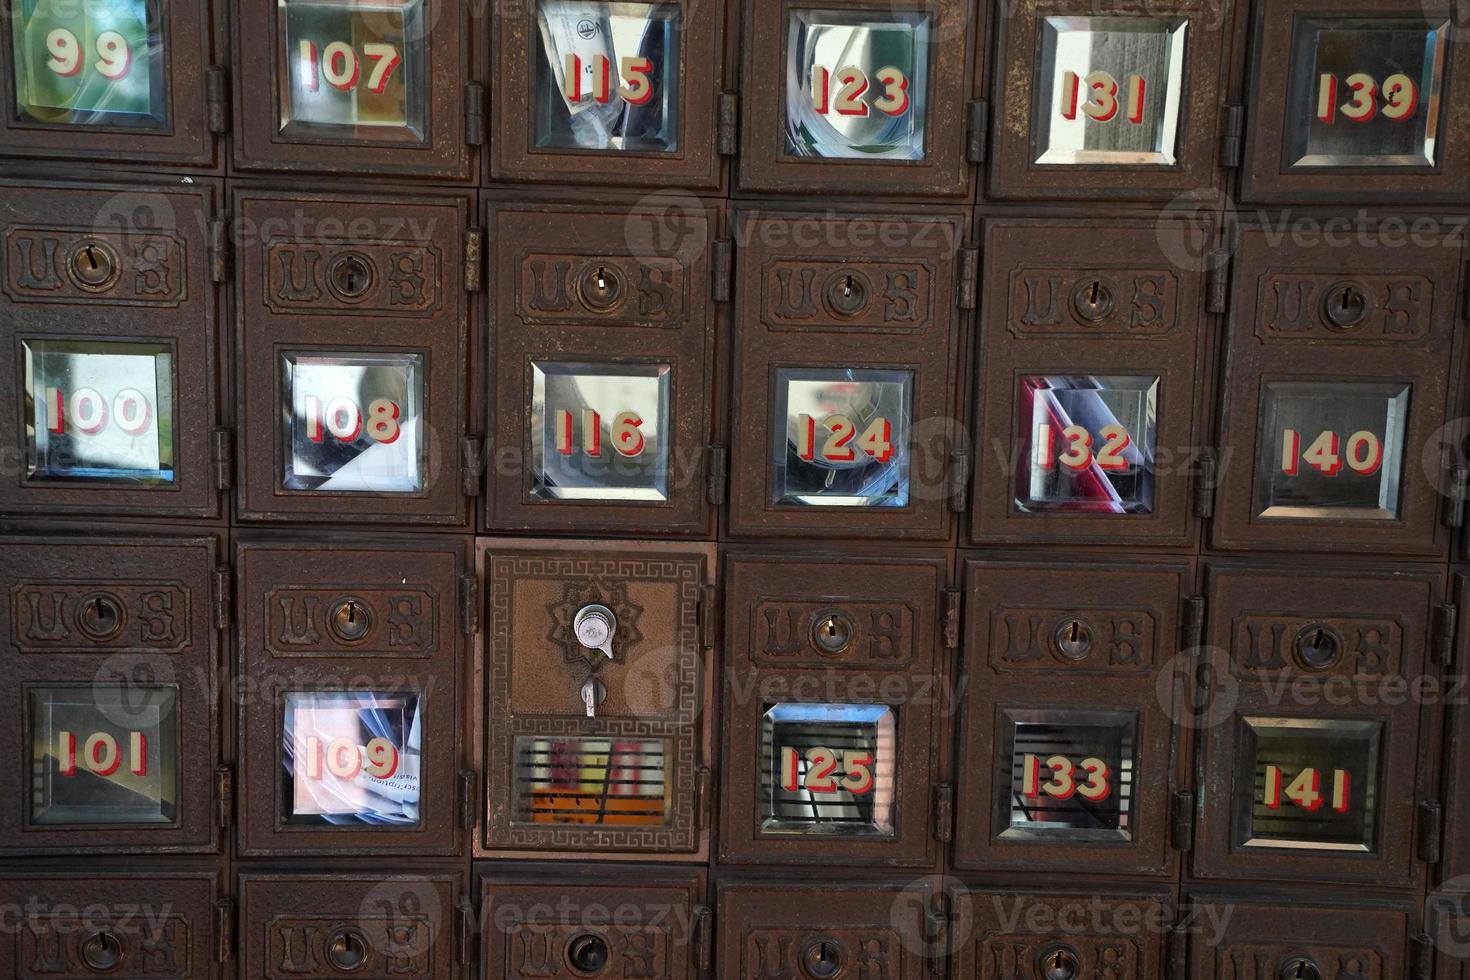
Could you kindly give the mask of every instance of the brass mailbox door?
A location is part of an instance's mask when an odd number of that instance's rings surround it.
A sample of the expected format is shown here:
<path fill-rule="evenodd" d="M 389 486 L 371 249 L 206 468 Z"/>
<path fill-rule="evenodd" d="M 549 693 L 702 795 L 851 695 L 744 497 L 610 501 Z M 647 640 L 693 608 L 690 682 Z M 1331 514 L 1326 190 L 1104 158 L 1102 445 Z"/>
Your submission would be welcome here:
<path fill-rule="evenodd" d="M 238 854 L 248 856 L 312 853 L 448 855 L 461 854 L 469 787 L 459 762 L 465 624 L 462 614 L 466 545 L 449 538 L 288 540 L 253 537 L 237 543 L 238 673 L 252 691 L 239 708 Z"/>
<path fill-rule="evenodd" d="M 219 206 L 219 184 L 201 180 L 191 185 L 95 184 L 82 188 L 52 183 L 6 180 L 0 190 L 0 348 L 7 366 L 0 372 L 0 402 L 10 407 L 1 447 L 9 464 L 0 488 L 0 513 L 36 515 L 165 515 L 212 519 L 220 513 L 212 438 L 219 416 L 217 377 L 220 355 L 218 299 L 207 246 L 210 224 Z"/>
<path fill-rule="evenodd" d="M 1417 218 L 1412 237 L 1399 223 L 1324 216 L 1317 233 L 1282 234 L 1265 223 L 1241 227 L 1233 262 L 1220 428 L 1221 476 L 1212 527 L 1212 544 L 1221 549 L 1300 549 L 1444 557 L 1449 535 L 1442 518 L 1448 477 L 1426 451 L 1458 402 L 1463 357 L 1459 310 L 1464 233 L 1454 223 Z"/>
<path fill-rule="evenodd" d="M 973 186 L 974 137 L 971 97 L 985 51 L 975 6 L 953 0 L 910 0 L 877 6 L 856 0 L 752 0 L 744 6 L 743 35 L 747 42 L 741 86 L 739 185 L 742 190 L 897 197 L 969 195 Z"/>
<path fill-rule="evenodd" d="M 525 181 L 713 190 L 721 186 L 723 158 L 734 150 L 719 143 L 733 137 L 733 97 L 723 94 L 725 0 L 616 0 L 571 4 L 556 0 L 531 0 L 527 3 L 492 7 L 493 46 L 496 53 L 491 109 L 490 180 Z M 729 102 L 728 128 L 719 121 Z"/>
<path fill-rule="evenodd" d="M 933 867 L 938 857 L 935 807 L 948 749 L 948 725 L 955 695 L 942 654 L 952 633 L 942 618 L 947 569 L 945 559 L 856 554 L 822 557 L 770 552 L 728 554 L 725 568 L 726 678 L 721 702 L 724 719 L 720 860 L 729 863 Z"/>
<path fill-rule="evenodd" d="M 620 867 L 617 874 L 581 872 L 563 877 L 548 873 L 546 867 L 495 863 L 478 872 L 481 967 L 484 975 L 514 980 L 554 977 L 591 977 L 600 980 L 632 980 L 657 977 L 666 980 L 693 980 L 708 975 L 711 914 L 706 902 L 706 876 L 703 869 L 651 872 Z"/>
<path fill-rule="evenodd" d="M 477 744 L 483 764 L 482 826 L 475 856 L 707 859 L 708 854 L 711 750 L 710 653 L 716 616 L 713 546 L 672 543 L 479 539 L 479 569 L 486 599 L 483 664 L 476 685 Z"/>
<path fill-rule="evenodd" d="M 127 536 L 102 533 L 94 526 L 85 537 L 52 534 L 0 538 L 0 633 L 6 639 L 0 650 L 0 732 L 8 765 L 0 785 L 0 856 L 211 851 L 217 848 L 214 779 L 219 757 L 217 668 L 220 638 L 215 601 L 215 569 L 225 560 L 220 540 L 213 536 Z"/>
<path fill-rule="evenodd" d="M 225 78 L 214 66 L 211 0 L 153 3 L 146 0 L 101 0 L 85 3 L 15 3 L 0 23 L 0 157 L 64 158 L 91 163 L 103 160 L 208 170 L 220 167 L 215 133 L 224 132 Z"/>
<path fill-rule="evenodd" d="M 490 529 L 713 535 L 714 520 L 707 490 L 709 450 L 718 418 L 719 313 L 710 296 L 710 244 L 719 220 L 718 206 L 669 214 L 637 210 L 492 203 L 487 219 L 493 308 L 489 356 L 496 376 L 491 394 L 493 433 L 484 455 L 487 469 L 486 524 Z"/>
<path fill-rule="evenodd" d="M 1281 978 L 1394 978 L 1415 976 L 1421 915 L 1410 901 L 1349 902 L 1341 896 L 1327 897 L 1315 892 L 1275 892 L 1257 890 L 1231 893 L 1190 893 L 1186 909 L 1196 930 L 1189 937 L 1189 976 L 1201 980 L 1235 980 Z"/>
<path fill-rule="evenodd" d="M 1098 5 L 1072 0 L 1023 0 L 1018 4 L 997 3 L 998 57 L 995 61 L 988 194 L 996 199 L 1169 200 L 1180 194 L 1218 187 L 1222 108 L 1234 14 L 1234 3 L 1185 0 L 1145 3 L 1132 0 Z"/>
<path fill-rule="evenodd" d="M 974 302 L 960 283 L 974 254 L 963 249 L 966 221 L 955 213 L 935 211 L 922 215 L 740 211 L 735 215 L 735 340 L 729 528 L 731 535 L 836 538 L 901 538 L 944 542 L 952 535 L 951 508 L 957 507 L 954 451 L 968 452 L 956 431 L 957 396 L 963 373 L 958 357 L 961 308 Z"/>
<path fill-rule="evenodd" d="M 1191 504 L 1191 470 L 1206 430 L 1207 378 L 1215 339 L 1212 319 L 1204 315 L 1202 272 L 1182 267 L 1166 249 L 1155 222 L 1002 218 L 984 220 L 982 312 L 971 539 L 983 544 L 1061 542 L 1107 545 L 1191 545 L 1198 539 Z"/>
<path fill-rule="evenodd" d="M 235 132 L 231 165 L 237 170 L 315 171 L 468 180 L 475 176 L 467 126 L 481 112 L 483 95 L 473 83 L 471 51 L 480 26 L 471 4 L 438 4 L 425 0 L 392 0 L 371 4 L 340 0 L 231 0 Z"/>
<path fill-rule="evenodd" d="M 1427 654 L 1443 587 L 1439 570 L 1351 568 L 1334 572 L 1211 561 L 1206 568 L 1207 627 L 1201 656 L 1209 657 L 1206 717 L 1215 722 L 1201 734 L 1201 824 L 1193 856 L 1193 874 L 1201 878 L 1242 877 L 1420 887 L 1426 878 L 1421 841 L 1434 777 L 1439 711 L 1407 693 L 1435 679 Z"/>
<path fill-rule="evenodd" d="M 1459 11 L 1451 5 L 1425 0 L 1269 0 L 1255 5 L 1241 196 L 1246 202 L 1330 202 L 1355 205 L 1369 201 L 1465 203 L 1470 197 L 1470 136 L 1453 111 L 1470 82 L 1470 64 L 1458 54 Z"/>
<path fill-rule="evenodd" d="M 235 189 L 234 203 L 239 271 L 236 284 L 239 518 L 245 521 L 308 519 L 367 524 L 389 522 L 464 526 L 468 516 L 459 468 L 466 399 L 467 306 L 464 237 L 472 213 L 469 195 L 355 197 Z"/>
<path fill-rule="evenodd" d="M 1072 562 L 1064 569 L 1043 563 L 972 558 L 966 561 L 964 662 L 968 670 L 958 762 L 955 863 L 967 869 L 1065 873 L 1070 870 L 1140 875 L 1172 875 L 1178 866 L 1170 819 L 1189 764 L 1167 678 L 1185 637 L 1180 611 L 1193 582 L 1193 564 L 1183 560 Z"/>

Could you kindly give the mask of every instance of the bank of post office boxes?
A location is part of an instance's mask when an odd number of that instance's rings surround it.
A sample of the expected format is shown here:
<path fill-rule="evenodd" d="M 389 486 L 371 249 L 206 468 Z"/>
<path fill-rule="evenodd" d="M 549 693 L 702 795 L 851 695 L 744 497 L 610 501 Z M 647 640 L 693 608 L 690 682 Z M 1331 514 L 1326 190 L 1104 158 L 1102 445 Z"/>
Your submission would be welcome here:
<path fill-rule="evenodd" d="M 1456 408 L 1463 372 L 1460 317 L 1463 233 L 1453 222 L 1316 215 L 1301 219 L 1286 215 L 1239 226 L 1232 260 L 1223 391 L 1219 420 L 1220 478 L 1213 509 L 1212 544 L 1221 549 L 1290 549 L 1443 556 L 1447 549 L 1451 478 L 1433 449 L 1439 431 Z"/>
<path fill-rule="evenodd" d="M 546 205 L 491 204 L 487 222 L 492 312 L 489 357 L 494 370 L 490 438 L 483 455 L 487 484 L 485 524 L 491 529 L 713 535 L 715 513 L 710 502 L 724 495 L 723 455 L 714 428 L 723 428 L 720 311 L 712 296 L 711 248 L 720 215 L 717 204 L 667 211 Z"/>
<path fill-rule="evenodd" d="M 232 25 L 233 91 L 232 168 L 241 171 L 299 171 L 425 177 L 464 181 L 475 177 L 473 145 L 483 141 L 481 122 L 484 95 L 473 68 L 479 22 L 474 5 L 405 0 L 369 5 L 343 0 L 228 0 Z"/>
<path fill-rule="evenodd" d="M 977 397 L 975 463 L 971 535 L 977 543 L 1038 543 L 1050 541 L 1108 545 L 1190 545 L 1196 541 L 1192 502 L 1196 460 L 1206 433 L 1206 370 L 1214 344 L 1213 319 L 1204 315 L 1203 271 L 1180 263 L 1154 221 L 1004 218 L 984 220 L 981 352 Z"/>
<path fill-rule="evenodd" d="M 997 30 L 987 194 L 998 199 L 1114 199 L 1165 200 L 1218 185 L 1221 139 L 1230 135 L 1231 118 L 1223 111 L 1234 3 L 1185 0 L 1151 3 L 1128 0 L 1104 4 L 1026 0 L 1018 5 L 998 4 Z"/>
<path fill-rule="evenodd" d="M 961 509 L 970 450 L 957 425 L 961 309 L 974 306 L 975 251 L 964 246 L 967 221 L 955 213 L 811 213 L 741 210 L 734 217 L 736 350 L 734 366 L 729 530 L 732 535 L 831 538 L 899 538 L 945 542 L 953 532 L 952 510 Z"/>
<path fill-rule="evenodd" d="M 1241 196 L 1244 201 L 1294 203 L 1387 201 L 1464 203 L 1470 195 L 1465 185 L 1470 174 L 1470 135 L 1455 109 L 1470 81 L 1470 67 L 1459 53 L 1459 12 L 1453 5 L 1413 0 L 1264 0 L 1254 5 Z"/>
<path fill-rule="evenodd" d="M 711 833 L 712 652 L 719 610 L 714 596 L 715 565 L 713 545 L 637 542 L 482 539 L 476 544 L 486 606 L 481 622 L 484 650 L 475 681 L 478 767 L 483 776 L 480 825 L 475 856 L 705 861 Z"/>
<path fill-rule="evenodd" d="M 211 0 L 189 0 L 165 4 L 123 0 L 100 0 L 94 3 L 35 2 L 13 5 L 0 30 L 0 157 L 66 159 L 94 164 L 101 161 L 214 170 L 220 165 L 218 142 L 228 123 L 227 76 L 214 62 Z"/>
<path fill-rule="evenodd" d="M 1046 563 L 979 558 L 966 560 L 963 659 L 966 681 L 957 778 L 955 864 L 968 869 L 1165 875 L 1178 869 L 1178 848 L 1188 845 L 1174 832 L 1175 811 L 1191 801 L 1185 790 L 1188 759 L 1176 721 L 1183 695 L 1171 682 L 1174 656 L 1190 643 L 1193 566 L 1186 560 L 1074 562 L 1065 570 Z"/>
<path fill-rule="evenodd" d="M 739 186 L 748 191 L 897 196 L 968 196 L 973 186 L 973 165 L 980 157 L 984 139 L 982 105 L 974 96 L 981 74 L 984 5 L 948 0 L 907 0 L 875 7 L 852 0 L 752 0 L 744 4 Z"/>
<path fill-rule="evenodd" d="M 211 227 L 219 204 L 218 185 L 203 181 L 187 187 L 134 184 L 91 185 L 85 188 L 48 183 L 1 183 L 0 338 L 7 367 L 0 373 L 0 398 L 10 409 L 2 447 L 6 477 L 0 484 L 0 512 L 11 514 L 216 517 L 221 510 L 215 462 L 221 461 L 216 439 L 219 360 L 217 277 L 210 249 Z"/>
<path fill-rule="evenodd" d="M 1435 635 L 1443 636 L 1442 583 L 1438 570 L 1372 567 L 1323 571 L 1295 564 L 1274 567 L 1219 560 L 1206 565 L 1207 628 L 1198 652 L 1200 752 L 1199 824 L 1191 868 L 1196 876 L 1329 881 L 1419 888 L 1425 880 L 1425 865 L 1438 861 L 1441 811 L 1434 786 L 1440 712 L 1425 693 L 1434 691 L 1443 654 Z"/>
<path fill-rule="evenodd" d="M 84 871 L 47 868 L 0 871 L 0 901 L 7 911 L 7 927 L 0 931 L 0 962 L 14 980 L 81 980 L 102 975 L 169 980 L 211 980 L 234 975 L 226 966 L 232 954 L 219 922 L 228 909 L 216 871 L 143 862 L 123 869 L 93 867 Z"/>
<path fill-rule="evenodd" d="M 492 182 L 523 181 L 712 190 L 722 185 L 723 158 L 734 152 L 736 97 L 725 89 L 724 52 L 725 0 L 624 3 L 608 0 L 568 7 L 548 0 L 496 4 L 490 9 L 494 47 L 489 177 Z"/>
<path fill-rule="evenodd" d="M 356 524 L 390 522 L 463 526 L 467 519 L 462 470 L 466 413 L 467 290 L 479 287 L 478 240 L 469 232 L 472 210 L 468 194 L 352 196 L 250 190 L 234 191 L 236 259 L 238 517 L 242 520 L 337 520 Z"/>
<path fill-rule="evenodd" d="M 723 721 L 720 860 L 729 863 L 933 867 L 949 831 L 951 787 L 942 781 L 955 696 L 946 662 L 956 632 L 945 559 L 847 553 L 827 556 L 768 552 L 734 552 L 726 556 Z"/>
<path fill-rule="evenodd" d="M 463 875 L 457 871 L 387 869 L 304 872 L 254 868 L 238 873 L 236 902 L 240 976 L 271 979 L 330 980 L 341 976 L 404 977 L 413 980 L 447 980 L 465 977 L 472 953 L 473 914 L 463 893 Z"/>
<path fill-rule="evenodd" d="M 237 851 L 246 857 L 300 853 L 456 855 L 468 830 L 472 774 L 459 764 L 465 655 L 474 590 L 466 579 L 467 547 L 456 539 L 383 537 L 364 540 L 245 539 L 235 545 L 239 696 Z"/>
<path fill-rule="evenodd" d="M 649 871 L 627 867 L 598 872 L 581 871 L 568 875 L 554 867 L 496 863 L 478 872 L 481 975 L 512 980 L 553 977 L 594 977 L 600 980 L 633 980 L 639 978 L 694 980 L 709 975 L 713 944 L 711 908 L 706 904 L 706 877 L 703 869 Z"/>
<path fill-rule="evenodd" d="M 7 598 L 0 610 L 0 672 L 7 680 L 0 688 L 0 733 L 10 762 L 0 788 L 0 853 L 7 856 L 157 852 L 208 852 L 217 849 L 216 770 L 220 758 L 218 728 L 220 631 L 216 569 L 225 560 L 219 539 L 211 535 L 99 535 L 94 525 L 85 537 L 57 533 L 6 536 L 0 543 L 0 587 Z"/>

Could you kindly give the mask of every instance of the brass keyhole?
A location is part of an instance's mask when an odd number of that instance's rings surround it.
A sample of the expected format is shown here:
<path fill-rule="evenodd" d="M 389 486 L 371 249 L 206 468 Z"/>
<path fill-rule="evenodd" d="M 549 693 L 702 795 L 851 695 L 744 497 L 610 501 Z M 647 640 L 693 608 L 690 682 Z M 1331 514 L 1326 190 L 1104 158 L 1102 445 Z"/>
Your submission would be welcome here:
<path fill-rule="evenodd" d="M 1293 647 L 1295 658 L 1301 668 L 1311 671 L 1323 671 L 1329 669 L 1337 663 L 1343 651 L 1343 644 L 1336 632 L 1329 627 L 1318 625 L 1309 625 L 1302 628 L 1295 637 Z"/>
<path fill-rule="evenodd" d="M 835 315 L 846 317 L 853 316 L 860 312 L 867 306 L 870 287 L 866 277 L 861 273 L 853 270 L 836 273 L 828 282 L 826 293 L 828 306 Z"/>
<path fill-rule="evenodd" d="M 122 961 L 124 950 L 122 942 L 113 932 L 106 930 L 94 930 L 84 937 L 80 947 L 82 958 L 89 969 L 100 972 L 115 969 Z"/>
<path fill-rule="evenodd" d="M 334 969 L 340 972 L 353 972 L 362 968 L 367 963 L 369 946 L 365 934 L 353 927 L 343 927 L 333 932 L 328 938 L 326 949 L 327 957 Z"/>
<path fill-rule="evenodd" d="M 855 631 L 852 621 L 845 613 L 835 611 L 818 616 L 813 627 L 813 640 L 819 651 L 830 654 L 840 653 L 850 645 Z"/>
<path fill-rule="evenodd" d="M 1331 286 L 1324 295 L 1322 302 L 1323 314 L 1330 324 L 1343 329 L 1350 328 L 1363 322 L 1369 313 L 1368 299 L 1363 290 L 1356 282 L 1343 282 Z"/>
<path fill-rule="evenodd" d="M 1278 980 L 1322 980 L 1322 971 L 1315 961 L 1305 956 L 1294 956 L 1284 961 L 1278 971 Z"/>
<path fill-rule="evenodd" d="M 584 269 L 579 286 L 582 298 L 589 307 L 598 310 L 606 310 L 618 305 L 624 293 L 624 281 L 622 272 L 618 267 L 605 263 L 599 263 Z"/>
<path fill-rule="evenodd" d="M 1079 975 L 1080 961 L 1076 952 L 1068 946 L 1054 946 L 1042 951 L 1038 959 L 1038 971 L 1044 980 L 1073 980 Z"/>
<path fill-rule="evenodd" d="M 79 605 L 79 623 L 81 630 L 94 640 L 106 640 L 116 635 L 122 628 L 124 621 L 124 611 L 120 602 L 112 595 L 101 593 L 96 593 L 82 599 Z"/>
<path fill-rule="evenodd" d="M 802 969 L 808 976 L 821 980 L 835 976 L 841 969 L 841 948 L 833 941 L 826 938 L 819 938 L 809 943 L 803 951 L 801 962 Z"/>
<path fill-rule="evenodd" d="M 1095 640 L 1095 629 L 1088 623 L 1080 618 L 1072 617 L 1062 621 L 1057 628 L 1053 639 L 1059 652 L 1068 659 L 1077 660 L 1085 658 L 1092 648 Z"/>
<path fill-rule="evenodd" d="M 329 608 L 328 617 L 328 626 L 332 633 L 342 642 L 354 642 L 363 639 L 372 628 L 372 609 L 364 600 L 354 597 L 345 597 L 336 600 Z"/>
<path fill-rule="evenodd" d="M 607 943 L 600 935 L 584 934 L 573 938 L 568 945 L 567 957 L 573 968 L 586 973 L 597 973 L 607 964 L 610 955 Z"/>
<path fill-rule="evenodd" d="M 1115 296 L 1113 287 L 1105 280 L 1095 276 L 1079 282 L 1073 291 L 1072 298 L 1073 307 L 1081 319 L 1090 322 L 1098 322 L 1107 318 L 1115 309 Z"/>
<path fill-rule="evenodd" d="M 71 278 L 78 286 L 89 291 L 101 291 L 114 283 L 120 273 L 120 266 L 116 253 L 110 245 L 100 240 L 88 239 L 75 246 L 69 255 L 68 266 Z"/>
<path fill-rule="evenodd" d="M 328 281 L 334 293 L 343 298 L 352 299 L 363 297 L 370 290 L 374 277 L 373 267 L 367 258 L 357 253 L 348 252 L 340 255 L 333 259 L 328 269 Z"/>

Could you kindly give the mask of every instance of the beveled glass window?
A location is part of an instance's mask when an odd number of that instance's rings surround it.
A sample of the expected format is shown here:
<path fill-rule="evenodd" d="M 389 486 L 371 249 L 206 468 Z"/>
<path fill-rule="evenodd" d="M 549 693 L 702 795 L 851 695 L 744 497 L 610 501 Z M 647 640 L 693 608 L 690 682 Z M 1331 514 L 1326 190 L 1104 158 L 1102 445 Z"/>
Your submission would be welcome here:
<path fill-rule="evenodd" d="M 1002 767 L 998 787 L 995 832 L 1000 839 L 1025 841 L 1124 842 L 1132 839 L 1134 785 L 1138 734 L 1137 712 L 1095 710 L 1003 708 L 998 760 Z"/>
<path fill-rule="evenodd" d="M 781 368 L 776 371 L 772 459 L 774 504 L 903 507 L 909 502 L 909 433 L 912 399 L 912 373 L 907 371 L 829 368 Z"/>
<path fill-rule="evenodd" d="M 514 821 L 527 823 L 586 824 L 629 826 L 662 826 L 668 822 L 670 802 L 667 767 L 667 744 L 665 740 L 591 736 L 517 736 L 514 748 Z"/>
<path fill-rule="evenodd" d="M 282 709 L 282 817 L 286 824 L 316 826 L 359 825 L 411 825 L 420 823 L 422 715 L 417 694 L 313 691 L 285 693 Z"/>
<path fill-rule="evenodd" d="M 664 364 L 629 365 L 555 362 L 532 362 L 533 386 L 531 420 L 532 495 L 547 500 L 663 501 L 668 499 L 670 421 L 669 412 L 671 366 Z"/>
<path fill-rule="evenodd" d="M 846 836 L 893 836 L 896 799 L 896 722 L 894 709 L 882 704 L 833 704 L 783 703 L 766 707 L 762 727 L 761 826 L 762 833 Z"/>

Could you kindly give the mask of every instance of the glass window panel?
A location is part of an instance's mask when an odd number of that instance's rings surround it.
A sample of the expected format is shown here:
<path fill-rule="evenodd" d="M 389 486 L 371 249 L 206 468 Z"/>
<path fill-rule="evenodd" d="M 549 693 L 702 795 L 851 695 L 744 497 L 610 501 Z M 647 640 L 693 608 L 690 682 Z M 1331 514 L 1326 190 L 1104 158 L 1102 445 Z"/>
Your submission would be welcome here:
<path fill-rule="evenodd" d="M 173 397 L 173 348 L 153 343 L 27 340 L 23 342 L 27 475 L 29 479 L 164 485 L 176 481 Z"/>
<path fill-rule="evenodd" d="M 417 825 L 420 820 L 422 718 L 417 694 L 340 692 L 287 692 L 284 699 L 282 753 L 283 779 L 282 805 L 284 822 L 294 825 Z"/>
<path fill-rule="evenodd" d="M 1153 511 L 1156 459 L 1158 380 L 1157 376 L 1027 375 L 1019 379 L 1017 411 L 1020 458 L 1014 508 L 1022 512 L 1062 511 L 1083 513 L 1147 514 Z"/>
<path fill-rule="evenodd" d="M 422 393 L 425 385 L 422 354 L 311 354 L 287 352 L 282 355 L 283 384 L 284 468 L 283 488 L 291 490 L 413 492 L 423 487 Z"/>
<path fill-rule="evenodd" d="M 678 150 L 681 47 L 683 12 L 679 5 L 623 2 L 600 3 L 593 0 L 540 0 L 537 8 L 538 42 L 533 42 L 532 108 L 535 146 L 543 148 L 664 153 Z"/>
<path fill-rule="evenodd" d="M 663 826 L 669 822 L 671 802 L 667 777 L 668 745 L 664 740 L 590 736 L 517 736 L 514 745 L 515 822 L 629 826 Z"/>
<path fill-rule="evenodd" d="M 532 494 L 539 499 L 657 501 L 667 500 L 670 437 L 669 398 L 671 367 L 665 364 L 631 365 L 577 363 L 532 362 L 533 386 L 531 418 Z"/>
<path fill-rule="evenodd" d="M 842 836 L 893 836 L 896 799 L 896 722 L 894 710 L 887 705 L 790 703 L 766 706 L 762 727 L 761 828 L 763 833 Z"/>
<path fill-rule="evenodd" d="M 909 431 L 912 397 L 912 372 L 831 368 L 782 368 L 777 370 L 773 433 L 773 502 L 779 504 L 906 507 L 909 497 Z"/>
<path fill-rule="evenodd" d="M 1242 743 L 1238 755 L 1234 820 L 1236 846 L 1368 852 L 1376 850 L 1376 815 L 1382 722 L 1365 720 L 1294 719 L 1247 717 L 1241 719 Z"/>
<path fill-rule="evenodd" d="M 1367 166 L 1434 166 L 1442 84 L 1448 45 L 1448 22 L 1433 24 L 1414 18 L 1339 18 L 1296 18 L 1293 39 L 1284 152 L 1286 165 L 1300 167 Z"/>
<path fill-rule="evenodd" d="M 1308 519 L 1396 519 L 1399 513 L 1401 472 L 1411 386 L 1399 383 L 1267 382 L 1263 390 L 1255 481 L 1255 507 L 1258 517 Z"/>
<path fill-rule="evenodd" d="M 145 0 L 12 0 L 8 10 L 11 24 L 17 120 L 41 123 L 114 127 L 161 127 L 168 122 L 166 69 L 162 20 L 164 4 Z"/>
<path fill-rule="evenodd" d="M 784 124 L 786 153 L 791 156 L 895 161 L 924 160 L 930 30 L 930 17 L 925 14 L 796 9 L 790 12 Z"/>
<path fill-rule="evenodd" d="M 329 0 L 278 0 L 278 17 L 280 97 L 280 132 L 293 137 L 421 142 L 426 138 L 428 45 L 424 0 L 383 0 L 379 2 L 344 2 Z"/>
<path fill-rule="evenodd" d="M 1132 800 L 1135 775 L 1138 717 L 1134 712 L 1111 711 L 1003 709 L 999 752 L 1000 772 L 996 832 L 1001 840 L 1096 842 L 1132 840 Z"/>
<path fill-rule="evenodd" d="M 1184 90 L 1186 19 L 1139 16 L 1047 16 L 1041 23 L 1041 62 L 1035 91 L 1033 153 L 1036 163 L 1066 165 L 1175 165 Z"/>
<path fill-rule="evenodd" d="M 31 823 L 41 825 L 175 824 L 179 794 L 177 688 L 172 686 L 92 686 L 31 688 L 28 703 L 32 760 Z"/>

